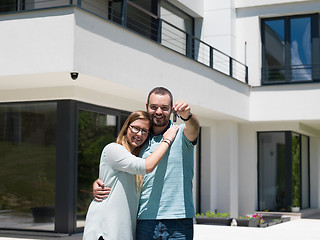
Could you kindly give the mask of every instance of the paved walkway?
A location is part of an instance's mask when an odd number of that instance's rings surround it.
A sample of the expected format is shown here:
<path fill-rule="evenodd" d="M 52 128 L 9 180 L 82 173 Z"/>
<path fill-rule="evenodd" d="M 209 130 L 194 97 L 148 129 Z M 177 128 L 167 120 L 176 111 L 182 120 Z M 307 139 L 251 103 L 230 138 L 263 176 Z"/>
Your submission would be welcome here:
<path fill-rule="evenodd" d="M 281 240 L 285 239 L 290 240 L 320 240 L 320 219 L 298 219 L 265 228 L 234 227 L 226 226 L 207 225 L 197 224 L 195 226 L 195 235 L 194 240 L 227 240 L 231 239 L 244 240 Z M 63 240 L 82 240 L 82 234 L 77 234 L 70 236 L 63 235 L 49 236 L 30 236 L 5 234 L 5 232 L 0 232 L 0 240 L 21 240 L 25 239 L 32 240 L 54 240 L 58 239 Z"/>
<path fill-rule="evenodd" d="M 265 228 L 234 227 L 225 226 L 195 225 L 195 236 L 194 240 L 205 240 L 209 239 L 216 240 L 227 240 L 231 239 L 242 240 L 287 240 L 320 240 L 320 220 L 308 219 L 299 219 L 279 224 Z"/>

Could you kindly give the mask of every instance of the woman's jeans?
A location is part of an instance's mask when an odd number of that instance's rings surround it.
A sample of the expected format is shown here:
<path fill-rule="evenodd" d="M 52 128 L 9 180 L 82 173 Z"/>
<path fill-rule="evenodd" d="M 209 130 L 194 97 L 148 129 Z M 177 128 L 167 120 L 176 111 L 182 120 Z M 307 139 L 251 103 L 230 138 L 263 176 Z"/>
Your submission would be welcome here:
<path fill-rule="evenodd" d="M 193 240 L 193 218 L 186 218 L 184 219 L 175 219 L 153 220 L 137 220 L 137 240 L 149 240 L 156 239 L 169 240 L 173 239 L 184 240 Z"/>

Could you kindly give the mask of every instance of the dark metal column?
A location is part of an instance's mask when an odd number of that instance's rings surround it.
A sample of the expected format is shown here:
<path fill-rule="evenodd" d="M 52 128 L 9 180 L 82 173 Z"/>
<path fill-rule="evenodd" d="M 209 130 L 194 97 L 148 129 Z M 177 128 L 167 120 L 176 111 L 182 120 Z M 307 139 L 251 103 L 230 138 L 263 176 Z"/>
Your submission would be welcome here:
<path fill-rule="evenodd" d="M 65 100 L 61 101 L 58 101 L 57 110 L 57 136 L 56 159 L 56 187 L 55 210 L 55 231 L 63 233 L 74 233 L 76 229 L 76 178 L 77 174 L 76 153 L 77 155 L 76 146 L 77 124 L 76 113 L 76 102 L 71 100 Z"/>

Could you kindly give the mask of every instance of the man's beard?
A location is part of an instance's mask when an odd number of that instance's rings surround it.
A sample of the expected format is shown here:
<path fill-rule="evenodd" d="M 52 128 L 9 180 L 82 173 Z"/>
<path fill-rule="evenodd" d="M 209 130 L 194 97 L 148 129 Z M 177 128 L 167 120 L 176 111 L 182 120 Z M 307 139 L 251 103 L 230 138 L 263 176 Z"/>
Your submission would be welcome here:
<path fill-rule="evenodd" d="M 155 118 L 156 115 L 155 114 L 151 116 L 152 120 L 152 122 L 153 126 L 160 127 L 162 127 L 168 125 L 169 121 L 169 116 L 168 118 L 165 116 L 162 117 L 164 118 L 160 120 L 162 121 L 157 120 L 156 116 Z"/>

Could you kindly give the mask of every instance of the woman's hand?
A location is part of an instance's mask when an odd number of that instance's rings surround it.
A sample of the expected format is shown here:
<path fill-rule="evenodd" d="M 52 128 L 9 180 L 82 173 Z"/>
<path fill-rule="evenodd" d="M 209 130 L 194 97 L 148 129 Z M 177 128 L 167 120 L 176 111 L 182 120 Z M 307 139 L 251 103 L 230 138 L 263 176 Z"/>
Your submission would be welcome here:
<path fill-rule="evenodd" d="M 179 128 L 180 127 L 176 125 L 172 125 L 163 135 L 163 139 L 162 141 L 157 148 L 153 151 L 151 155 L 150 155 L 146 158 L 145 165 L 146 173 L 149 173 L 153 171 L 166 152 L 169 148 L 174 139 Z"/>
<path fill-rule="evenodd" d="M 179 126 L 177 125 L 172 125 L 163 135 L 163 139 L 167 139 L 172 143 L 174 139 L 179 128 Z"/>

